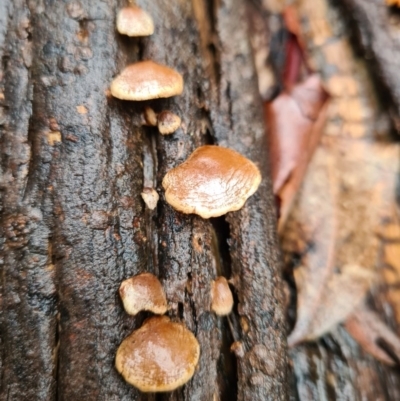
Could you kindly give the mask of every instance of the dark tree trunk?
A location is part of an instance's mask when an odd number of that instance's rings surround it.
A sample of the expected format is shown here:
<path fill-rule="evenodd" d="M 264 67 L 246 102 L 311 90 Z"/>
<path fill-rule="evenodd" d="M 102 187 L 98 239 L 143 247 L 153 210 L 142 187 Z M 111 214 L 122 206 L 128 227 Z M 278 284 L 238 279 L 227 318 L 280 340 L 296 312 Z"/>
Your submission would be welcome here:
<path fill-rule="evenodd" d="M 51 1 L 0 0 L 0 37 L 1 261 L 1 375 L 0 400 L 200 400 L 287 400 L 285 329 L 273 200 L 267 167 L 261 106 L 249 43 L 244 5 L 240 0 L 214 1 L 137 1 L 155 18 L 156 32 L 151 38 L 131 39 L 119 36 L 115 30 L 115 12 L 126 3 L 111 0 Z M 131 318 L 124 313 L 118 295 L 118 287 L 123 279 L 142 271 L 154 271 L 163 282 L 171 308 L 168 315 L 184 322 L 195 334 L 201 345 L 200 363 L 193 379 L 179 391 L 159 396 L 142 394 L 124 382 L 114 368 L 114 356 L 121 340 L 141 324 L 145 316 Z M 179 214 L 166 204 L 160 184 L 166 171 L 185 160 L 196 147 L 207 142 L 234 148 L 259 164 L 264 178 L 261 187 L 241 211 L 213 220 Z M 140 114 L 145 104 L 125 102 L 111 98 L 107 91 L 112 78 L 127 64 L 142 59 L 152 59 L 175 68 L 183 74 L 185 83 L 184 95 L 173 99 L 150 102 L 156 110 L 171 109 L 182 117 L 182 127 L 172 136 L 162 137 L 153 129 L 140 127 Z M 218 318 L 209 311 L 209 283 L 218 273 L 230 277 L 235 284 L 236 306 L 230 320 Z M 162 197 L 155 212 L 146 210 L 140 196 L 144 184 L 153 184 Z M 244 353 L 236 358 L 228 349 L 233 341 L 241 341 Z"/>

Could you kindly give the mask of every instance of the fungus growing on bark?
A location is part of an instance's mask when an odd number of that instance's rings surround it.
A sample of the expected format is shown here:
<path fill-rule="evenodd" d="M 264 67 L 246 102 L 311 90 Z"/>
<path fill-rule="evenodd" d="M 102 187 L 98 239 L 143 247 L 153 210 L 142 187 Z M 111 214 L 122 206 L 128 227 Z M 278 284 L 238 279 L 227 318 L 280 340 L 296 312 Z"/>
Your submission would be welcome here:
<path fill-rule="evenodd" d="M 110 88 L 111 94 L 115 97 L 124 100 L 141 101 L 159 98 L 165 98 L 181 94 L 183 90 L 183 78 L 178 72 L 166 66 L 158 64 L 152 61 L 143 61 L 127 66 L 112 82 Z"/>
<path fill-rule="evenodd" d="M 256 191 L 261 181 L 260 171 L 254 163 L 233 150 L 216 146 L 208 145 L 197 148 L 186 161 L 166 174 L 162 183 L 165 190 L 166 201 L 177 210 L 187 214 L 194 213 L 204 218 L 217 217 L 231 211 L 239 210 L 250 196 Z"/>
<path fill-rule="evenodd" d="M 144 201 L 146 205 L 150 210 L 154 210 L 156 208 L 159 198 L 159 196 L 157 192 L 154 188 L 150 188 L 146 187 L 142 189 L 144 190 L 141 194 L 142 198 Z"/>
<path fill-rule="evenodd" d="M 157 113 L 150 107 L 148 106 L 144 108 L 143 115 L 143 120 L 144 120 L 142 125 L 157 126 Z"/>
<path fill-rule="evenodd" d="M 130 5 L 121 9 L 117 15 L 117 19 L 116 23 L 118 32 L 131 37 L 146 36 L 152 35 L 154 32 L 154 24 L 151 16 L 145 11 L 139 7 L 134 5 Z"/>
<path fill-rule="evenodd" d="M 143 392 L 161 392 L 172 391 L 186 383 L 193 375 L 199 359 L 200 349 L 197 339 L 183 324 L 171 322 L 169 318 L 164 316 L 150 318 L 144 322 L 143 326 L 124 339 L 117 351 L 116 360 L 116 368 L 126 381 L 136 387 Z"/>
<path fill-rule="evenodd" d="M 177 115 L 169 111 L 163 111 L 158 114 L 157 120 L 157 124 L 159 132 L 163 135 L 166 135 L 174 133 L 180 126 L 181 124 L 181 118 Z"/>
<path fill-rule="evenodd" d="M 218 315 L 222 316 L 227 315 L 231 313 L 234 302 L 232 293 L 228 283 L 225 277 L 219 276 L 212 282 L 211 291 L 211 310 Z"/>
<path fill-rule="evenodd" d="M 150 311 L 156 314 L 164 314 L 167 310 L 167 302 L 165 294 L 161 284 L 157 277 L 150 273 L 141 273 L 122 282 L 119 289 L 119 293 L 126 311 L 129 315 L 135 315 L 143 310 Z"/>

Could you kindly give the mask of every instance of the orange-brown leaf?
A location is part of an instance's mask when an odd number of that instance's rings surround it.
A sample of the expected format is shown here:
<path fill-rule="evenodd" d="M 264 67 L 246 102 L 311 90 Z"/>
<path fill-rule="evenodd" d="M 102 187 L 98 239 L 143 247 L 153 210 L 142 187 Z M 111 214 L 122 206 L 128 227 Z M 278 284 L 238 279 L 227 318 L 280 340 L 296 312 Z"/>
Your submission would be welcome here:
<path fill-rule="evenodd" d="M 265 109 L 269 128 L 268 135 L 269 139 L 274 193 L 278 194 L 284 184 L 288 181 L 290 176 L 297 167 L 301 161 L 305 159 L 309 160 L 314 149 L 309 148 L 312 130 L 315 123 L 327 98 L 326 94 L 322 88 L 318 75 L 312 75 L 305 81 L 297 85 L 289 92 L 284 92 L 272 102 L 266 104 Z M 306 153 L 307 157 L 303 157 Z"/>
<path fill-rule="evenodd" d="M 393 365 L 400 360 L 400 337 L 395 333 L 380 319 L 379 315 L 369 310 L 365 306 L 361 306 L 346 320 L 345 327 L 349 333 L 359 344 L 364 350 L 379 360 L 389 365 Z"/>

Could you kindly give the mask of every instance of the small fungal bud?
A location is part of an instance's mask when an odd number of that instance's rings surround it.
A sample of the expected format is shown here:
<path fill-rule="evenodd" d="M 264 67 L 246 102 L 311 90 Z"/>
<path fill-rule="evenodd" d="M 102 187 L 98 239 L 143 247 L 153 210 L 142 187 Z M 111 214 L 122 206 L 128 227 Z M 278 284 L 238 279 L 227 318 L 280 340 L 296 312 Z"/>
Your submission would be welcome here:
<path fill-rule="evenodd" d="M 211 291 L 211 310 L 218 315 L 222 316 L 230 314 L 232 310 L 234 301 L 233 296 L 228 283 L 225 277 L 219 276 L 216 280 L 212 282 Z"/>
<path fill-rule="evenodd" d="M 147 106 L 148 107 L 145 107 L 143 114 L 145 122 L 146 125 L 153 126 L 157 126 L 157 115 L 155 111 L 151 108 Z"/>
<path fill-rule="evenodd" d="M 148 36 L 154 34 L 154 24 L 151 16 L 145 11 L 139 7 L 134 5 L 130 5 L 130 6 L 122 8 L 117 15 L 117 31 L 122 34 L 132 37 Z"/>
<path fill-rule="evenodd" d="M 116 360 L 116 368 L 126 381 L 143 392 L 161 392 L 172 391 L 188 382 L 193 375 L 199 359 L 200 351 L 199 343 L 195 337 L 183 324 L 171 322 L 167 316 L 151 317 L 144 322 L 143 326 L 124 339 L 117 351 Z"/>
<path fill-rule="evenodd" d="M 111 94 L 115 97 L 123 100 L 140 101 L 161 98 L 165 98 L 181 94 L 183 90 L 183 78 L 178 72 L 166 66 L 158 64 L 152 61 L 143 61 L 127 66 L 112 82 L 110 88 Z"/>
<path fill-rule="evenodd" d="M 204 218 L 217 217 L 231 211 L 239 210 L 250 196 L 256 191 L 261 181 L 261 173 L 255 164 L 243 156 L 233 150 L 216 146 L 208 145 L 197 148 L 186 161 L 166 174 L 162 182 L 165 192 L 166 201 L 177 210 L 186 214 L 193 213 L 197 214 Z"/>
<path fill-rule="evenodd" d="M 233 342 L 230 348 L 230 351 L 234 353 L 237 357 L 242 358 L 244 357 L 245 353 L 243 345 L 244 344 L 240 341 L 237 341 Z"/>
<path fill-rule="evenodd" d="M 172 134 L 173 133 L 180 127 L 181 123 L 181 118 L 177 115 L 169 111 L 162 111 L 162 112 L 158 114 L 157 123 L 158 129 L 161 134 L 164 135 Z"/>
<path fill-rule="evenodd" d="M 156 208 L 159 198 L 159 196 L 156 190 L 152 188 L 145 187 L 142 192 L 141 195 L 146 205 L 150 210 L 154 210 Z"/>
<path fill-rule="evenodd" d="M 119 293 L 125 310 L 129 315 L 135 315 L 143 310 L 152 312 L 156 314 L 164 314 L 167 310 L 167 302 L 165 294 L 161 284 L 157 277 L 150 273 L 141 273 L 122 282 L 119 289 Z"/>

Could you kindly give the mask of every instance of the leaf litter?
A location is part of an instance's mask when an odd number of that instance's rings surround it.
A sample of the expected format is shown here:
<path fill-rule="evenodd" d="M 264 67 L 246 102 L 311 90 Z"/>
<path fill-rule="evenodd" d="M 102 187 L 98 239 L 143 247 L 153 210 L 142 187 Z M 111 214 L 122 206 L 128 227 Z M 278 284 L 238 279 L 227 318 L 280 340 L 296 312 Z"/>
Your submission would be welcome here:
<path fill-rule="evenodd" d="M 285 84 L 286 90 L 265 108 L 270 128 L 269 137 L 272 150 L 272 170 L 274 181 L 274 191 L 281 199 L 280 237 L 286 261 L 294 255 L 300 255 L 298 266 L 294 271 L 297 294 L 297 320 L 288 340 L 291 347 L 303 341 L 314 340 L 333 329 L 338 323 L 346 321 L 345 327 L 364 349 L 380 360 L 388 364 L 398 363 L 400 355 L 400 340 L 396 332 L 384 323 L 380 316 L 366 306 L 366 295 L 372 293 L 393 316 L 395 326 L 400 324 L 400 228 L 395 194 L 399 170 L 399 144 L 391 140 L 387 122 L 377 106 L 364 64 L 355 57 L 348 41 L 335 24 L 326 17 L 328 4 L 323 0 L 300 0 L 284 10 L 284 17 L 292 34 L 296 35 L 308 65 L 322 76 L 322 85 L 330 97 L 329 101 L 316 102 L 311 108 L 314 113 L 310 119 L 302 106 L 312 104 L 307 96 L 293 96 L 293 91 L 299 90 L 301 95 L 308 84 L 316 90 L 317 75 L 306 76 L 301 83 Z M 291 80 L 296 73 L 285 74 Z M 291 127 L 288 120 L 295 121 Z M 301 118 L 308 119 L 308 125 Z"/>

